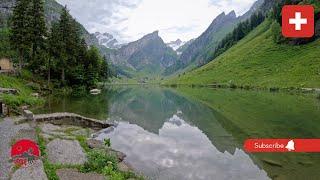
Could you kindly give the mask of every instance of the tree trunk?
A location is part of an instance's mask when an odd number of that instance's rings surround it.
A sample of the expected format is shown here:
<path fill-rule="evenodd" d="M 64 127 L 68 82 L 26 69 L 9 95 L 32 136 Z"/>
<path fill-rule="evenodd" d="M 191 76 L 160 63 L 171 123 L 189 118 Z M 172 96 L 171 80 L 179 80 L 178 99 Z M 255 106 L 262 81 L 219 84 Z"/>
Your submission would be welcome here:
<path fill-rule="evenodd" d="M 61 76 L 62 84 L 65 85 L 65 69 L 66 68 L 62 67 L 62 72 Z"/>
<path fill-rule="evenodd" d="M 23 72 L 22 71 L 23 61 L 23 55 L 22 51 L 19 51 L 19 73 Z"/>
<path fill-rule="evenodd" d="M 51 76 L 51 61 L 49 57 L 48 60 L 49 58 L 48 63 L 48 88 L 50 86 Z"/>

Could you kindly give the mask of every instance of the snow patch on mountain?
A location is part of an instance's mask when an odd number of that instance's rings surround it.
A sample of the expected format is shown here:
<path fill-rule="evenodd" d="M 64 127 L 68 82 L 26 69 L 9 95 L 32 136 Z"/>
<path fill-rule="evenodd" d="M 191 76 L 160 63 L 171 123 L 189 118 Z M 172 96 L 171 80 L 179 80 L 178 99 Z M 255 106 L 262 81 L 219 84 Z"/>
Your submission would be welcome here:
<path fill-rule="evenodd" d="M 97 39 L 98 39 L 99 43 L 99 44 L 111 49 L 117 49 L 121 48 L 121 46 L 123 45 L 119 44 L 119 42 L 113 37 L 114 36 L 108 33 L 103 33 L 97 32 L 95 33 L 94 34 Z"/>
<path fill-rule="evenodd" d="M 170 47 L 175 51 L 176 51 L 187 42 L 184 42 L 179 39 L 175 40 L 177 41 L 172 41 L 166 44 L 166 45 Z"/>

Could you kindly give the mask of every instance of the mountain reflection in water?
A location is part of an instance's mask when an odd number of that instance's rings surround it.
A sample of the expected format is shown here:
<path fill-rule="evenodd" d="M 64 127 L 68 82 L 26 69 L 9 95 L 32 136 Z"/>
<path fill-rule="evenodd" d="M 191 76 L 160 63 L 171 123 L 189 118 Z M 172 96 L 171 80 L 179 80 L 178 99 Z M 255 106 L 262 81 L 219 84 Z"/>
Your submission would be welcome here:
<path fill-rule="evenodd" d="M 205 134 L 198 128 L 190 125 L 181 118 L 182 114 L 178 113 L 167 120 L 159 130 L 159 134 L 151 133 L 136 125 L 124 122 L 120 122 L 114 130 L 106 134 L 104 133 L 100 134 L 97 139 L 111 138 L 112 147 L 127 154 L 126 161 L 130 163 L 136 169 L 152 179 L 190 179 L 194 180 L 223 179 L 268 179 L 266 172 L 258 168 L 252 161 L 248 155 L 241 150 L 236 148 L 230 152 L 226 151 L 222 152 L 214 146 Z M 223 137 L 218 137 L 212 141 L 221 141 Z"/>
<path fill-rule="evenodd" d="M 84 97 L 48 97 L 47 105 L 43 108 L 33 111 L 36 113 L 71 112 L 94 118 L 116 120 L 120 124 L 114 129 L 109 129 L 103 136 L 111 137 L 111 143 L 114 148 L 124 152 L 128 155 L 127 160 L 138 170 L 153 179 L 172 179 L 176 180 L 185 179 L 269 179 L 320 179 L 320 153 L 260 153 L 246 154 L 242 149 L 244 141 L 249 138 L 320 138 L 320 102 L 311 94 L 293 94 L 250 91 L 197 88 L 179 88 L 175 89 L 158 87 L 117 86 L 105 89 L 100 95 L 94 96 L 89 95 Z"/>

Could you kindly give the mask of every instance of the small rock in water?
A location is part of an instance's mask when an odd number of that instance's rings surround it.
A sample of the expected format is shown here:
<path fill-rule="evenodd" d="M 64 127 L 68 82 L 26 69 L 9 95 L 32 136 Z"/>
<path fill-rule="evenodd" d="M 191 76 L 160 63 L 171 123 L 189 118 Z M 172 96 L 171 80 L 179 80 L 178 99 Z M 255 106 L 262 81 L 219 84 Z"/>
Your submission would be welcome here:
<path fill-rule="evenodd" d="M 97 89 L 94 89 L 90 90 L 90 93 L 94 95 L 97 95 L 101 93 L 101 90 Z"/>
<path fill-rule="evenodd" d="M 273 166 L 282 167 L 282 165 L 278 162 L 268 159 L 263 159 L 262 161 L 268 164 Z"/>
<path fill-rule="evenodd" d="M 302 162 L 301 161 L 297 163 L 299 163 L 299 164 L 308 166 L 309 164 L 309 166 L 314 164 L 313 163 L 313 162 L 308 161 Z"/>

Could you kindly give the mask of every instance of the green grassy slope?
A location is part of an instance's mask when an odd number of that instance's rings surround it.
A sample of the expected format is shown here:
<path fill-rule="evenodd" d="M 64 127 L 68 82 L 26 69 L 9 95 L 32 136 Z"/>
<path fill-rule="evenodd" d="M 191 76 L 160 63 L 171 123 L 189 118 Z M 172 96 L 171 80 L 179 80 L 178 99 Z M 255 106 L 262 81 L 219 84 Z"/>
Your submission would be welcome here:
<path fill-rule="evenodd" d="M 200 68 L 180 76 L 168 79 L 165 83 L 168 84 L 199 84 L 228 83 L 232 82 L 233 84 L 263 87 L 320 87 L 320 40 L 310 43 L 306 45 L 296 46 L 284 44 L 276 44 L 273 40 L 272 32 L 269 27 L 273 24 L 270 20 L 267 20 L 263 23 L 242 40 L 223 54 L 208 64 Z"/>
<path fill-rule="evenodd" d="M 17 95 L 5 94 L 0 94 L 0 100 L 1 100 L 7 104 L 12 107 L 17 107 L 23 105 L 39 105 L 43 103 L 43 99 L 37 98 L 32 96 L 33 90 L 25 84 L 29 83 L 28 82 L 18 78 L 4 75 L 0 75 L 0 87 L 3 88 L 10 88 L 17 89 L 19 93 Z"/>

